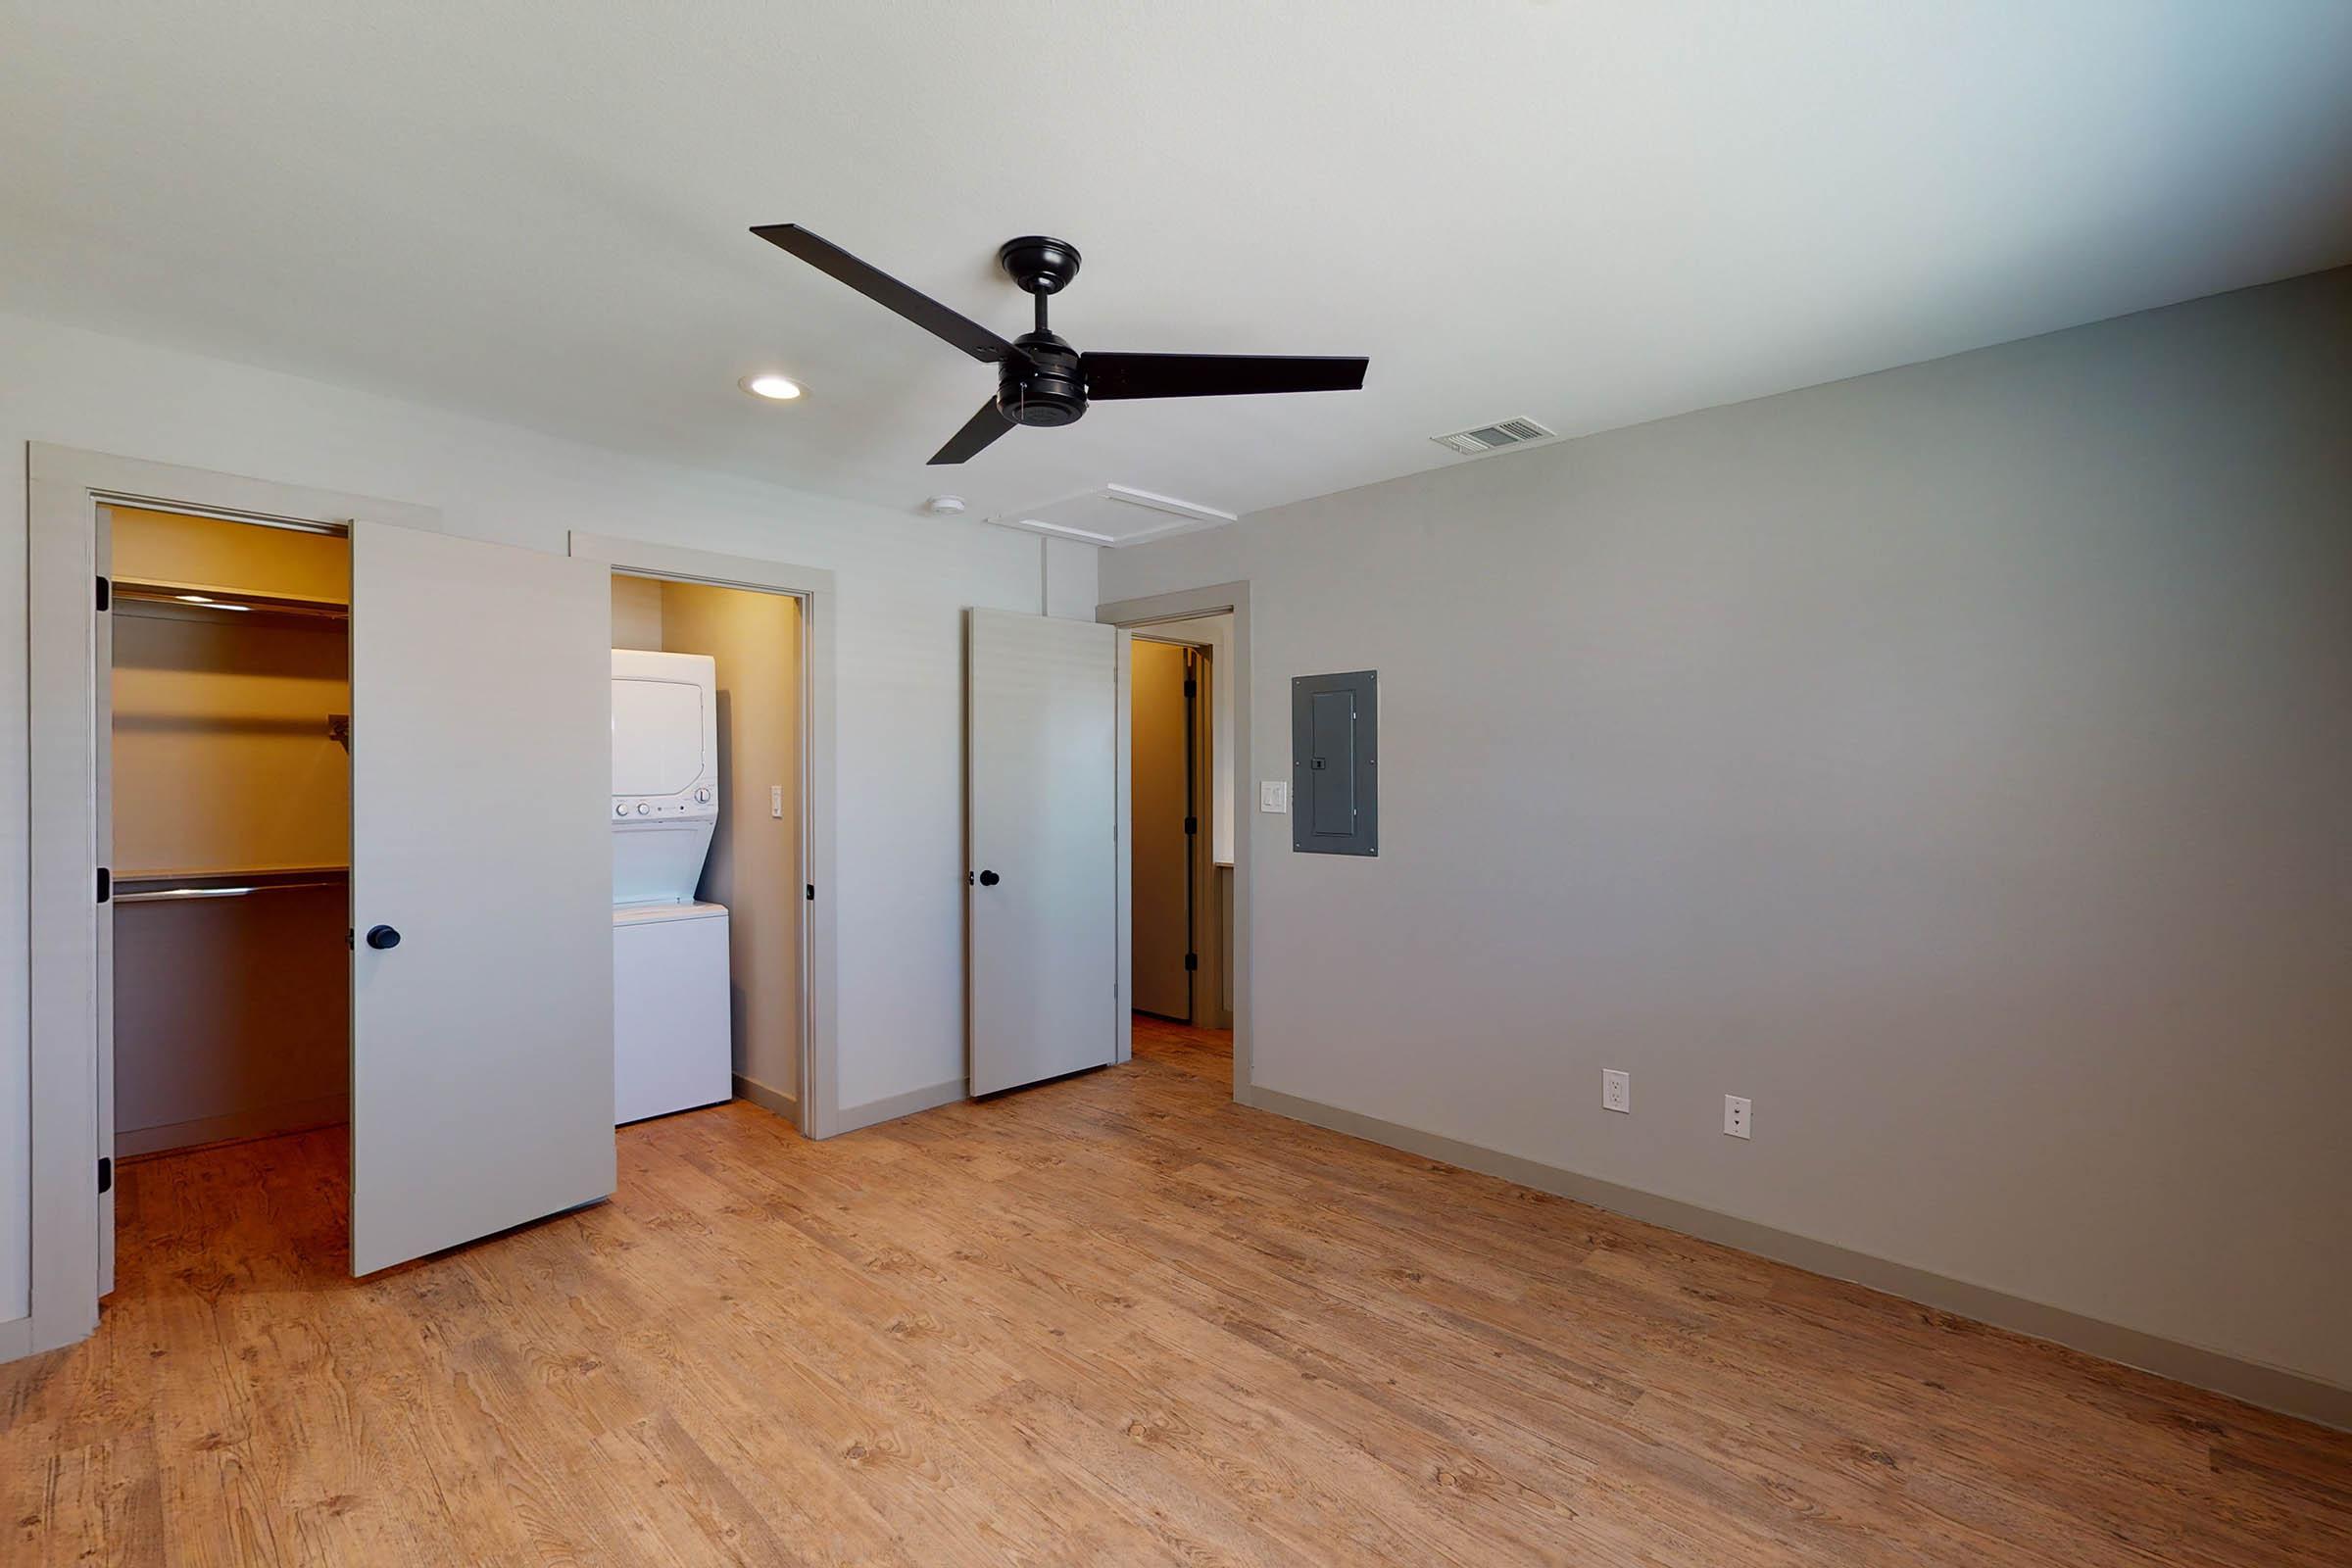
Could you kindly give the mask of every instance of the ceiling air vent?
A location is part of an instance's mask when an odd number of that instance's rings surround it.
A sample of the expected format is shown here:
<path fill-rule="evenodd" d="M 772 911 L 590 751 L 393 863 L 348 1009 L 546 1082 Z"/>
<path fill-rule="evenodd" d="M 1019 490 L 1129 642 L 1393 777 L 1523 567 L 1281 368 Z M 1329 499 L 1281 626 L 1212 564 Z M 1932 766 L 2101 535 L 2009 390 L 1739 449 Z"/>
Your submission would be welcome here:
<path fill-rule="evenodd" d="M 1435 436 L 1433 440 L 1457 454 L 1475 456 L 1504 447 L 1552 436 L 1557 433 L 1529 418 L 1516 417 L 1462 431 Z"/>

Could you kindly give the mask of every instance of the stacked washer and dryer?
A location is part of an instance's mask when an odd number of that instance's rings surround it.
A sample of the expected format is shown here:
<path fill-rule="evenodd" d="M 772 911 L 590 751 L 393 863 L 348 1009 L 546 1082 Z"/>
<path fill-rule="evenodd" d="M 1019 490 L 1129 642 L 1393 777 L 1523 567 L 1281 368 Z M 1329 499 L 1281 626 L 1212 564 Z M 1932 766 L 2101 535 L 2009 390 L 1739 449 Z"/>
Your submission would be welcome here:
<path fill-rule="evenodd" d="M 716 826 L 719 801 L 714 661 L 709 656 L 612 650 L 612 687 L 615 1121 L 626 1122 L 727 1100 L 732 1094 L 728 910 L 695 898 Z"/>

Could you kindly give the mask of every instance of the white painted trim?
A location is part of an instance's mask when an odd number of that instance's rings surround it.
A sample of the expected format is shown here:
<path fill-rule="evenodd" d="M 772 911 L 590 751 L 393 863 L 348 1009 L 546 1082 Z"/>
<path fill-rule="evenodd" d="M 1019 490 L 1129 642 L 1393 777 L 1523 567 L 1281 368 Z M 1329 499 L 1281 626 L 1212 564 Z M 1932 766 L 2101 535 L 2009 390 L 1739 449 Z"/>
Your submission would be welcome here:
<path fill-rule="evenodd" d="M 26 1021 L 30 1046 L 30 1312 L 22 1335 L 0 1340 L 0 1351 L 28 1354 L 84 1339 L 97 1325 L 101 1260 L 98 1192 L 100 1054 L 97 775 L 101 737 L 97 729 L 96 513 L 101 500 L 199 511 L 208 515 L 338 528 L 358 518 L 440 531 L 436 509 L 37 443 L 27 445 L 27 661 L 29 865 Z"/>
<path fill-rule="evenodd" d="M 838 602 L 835 574 L 827 569 L 573 531 L 569 536 L 570 555 L 601 561 L 617 572 L 796 595 L 803 602 L 803 858 L 805 878 L 818 893 L 803 906 L 803 1035 L 798 1091 L 791 1099 L 800 1131 L 813 1139 L 828 1138 L 861 1123 L 848 1122 L 839 1101 L 838 980 L 838 883 L 836 871 L 836 628 Z"/>
<path fill-rule="evenodd" d="M 1102 488 L 1106 499 L 1161 512 L 1183 518 L 1212 526 L 1239 521 L 1238 514 L 1180 498 L 1109 482 Z"/>
<path fill-rule="evenodd" d="M 2352 1432 L 2352 1389 L 2234 1355 L 2138 1331 L 1737 1216 L 1325 1103 L 1270 1090 L 1254 1089 L 1246 1102 L 1258 1109 L 1535 1189 L 1699 1239 L 1899 1298 L 2316 1422 Z"/>
<path fill-rule="evenodd" d="M 800 1124 L 798 1097 L 794 1094 L 738 1074 L 732 1074 L 732 1086 L 735 1097 L 754 1104 L 791 1123 L 797 1128 Z"/>
<path fill-rule="evenodd" d="M 1115 656 L 1114 778 L 1115 813 L 1115 956 L 1117 1001 L 1113 1064 L 1131 1061 L 1133 1034 L 1132 973 L 1132 635 L 1121 629 L 1116 635 Z"/>
<path fill-rule="evenodd" d="M 1110 549 L 1125 548 L 1189 532 L 1224 526 L 1238 520 L 1237 515 L 1199 503 L 1114 483 L 1107 483 L 1030 505 L 994 514 L 980 520 L 991 525 L 1068 539 Z M 1050 522 L 1033 515 L 1075 501 L 1092 499 L 1109 501 L 1164 513 L 1178 520 L 1124 535 L 1112 535 L 1062 523 Z"/>
<path fill-rule="evenodd" d="M 1122 627 L 1231 612 L 1233 615 L 1232 667 L 1233 710 L 1232 723 L 1236 793 L 1234 929 L 1232 934 L 1234 1008 L 1233 1096 L 1248 1103 L 1253 1086 L 1252 929 L 1251 897 L 1256 787 L 1251 769 L 1251 649 L 1249 582 L 1237 581 L 1099 605 L 1097 620 Z M 1131 915 L 1130 895 L 1121 897 L 1123 932 Z"/>
<path fill-rule="evenodd" d="M 965 1100 L 969 1081 L 962 1076 L 934 1085 L 848 1107 L 840 1112 L 836 1133 L 848 1133 Z"/>
<path fill-rule="evenodd" d="M 1115 548 L 1118 542 L 1111 536 L 1068 525 L 1048 523 L 1032 518 L 1004 515 L 981 519 L 988 524 L 1107 548 Z"/>
<path fill-rule="evenodd" d="M 118 1163 L 148 1154 L 195 1148 L 199 1146 L 285 1134 L 340 1124 L 349 1119 L 349 1093 L 339 1093 L 175 1122 L 119 1132 L 114 1152 Z"/>

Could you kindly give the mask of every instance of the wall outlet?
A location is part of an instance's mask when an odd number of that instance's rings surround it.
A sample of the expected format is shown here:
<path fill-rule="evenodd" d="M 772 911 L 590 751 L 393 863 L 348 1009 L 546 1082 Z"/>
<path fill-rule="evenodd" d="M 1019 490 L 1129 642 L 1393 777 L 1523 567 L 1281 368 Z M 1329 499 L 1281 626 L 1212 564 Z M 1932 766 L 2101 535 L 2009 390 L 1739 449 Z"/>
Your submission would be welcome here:
<path fill-rule="evenodd" d="M 771 788 L 771 816 L 780 820 L 784 815 L 783 790 L 781 784 L 773 784 Z"/>
<path fill-rule="evenodd" d="M 1261 812 L 1279 814 L 1288 812 L 1289 797 L 1289 783 L 1285 781 L 1261 781 Z"/>
<path fill-rule="evenodd" d="M 1725 1102 L 1723 1130 L 1726 1136 L 1746 1140 L 1751 1137 L 1751 1106 L 1749 1099 L 1726 1095 Z"/>
<path fill-rule="evenodd" d="M 1604 1069 L 1602 1102 L 1605 1109 L 1630 1114 L 1630 1075 L 1626 1070 Z"/>

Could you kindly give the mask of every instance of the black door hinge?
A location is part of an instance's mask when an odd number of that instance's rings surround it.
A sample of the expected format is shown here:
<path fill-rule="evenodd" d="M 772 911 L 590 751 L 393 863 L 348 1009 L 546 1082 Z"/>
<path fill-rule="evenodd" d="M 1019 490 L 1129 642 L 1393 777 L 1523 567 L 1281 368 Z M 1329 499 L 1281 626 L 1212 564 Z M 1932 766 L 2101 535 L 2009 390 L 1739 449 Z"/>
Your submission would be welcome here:
<path fill-rule="evenodd" d="M 1184 831 L 1188 836 L 1196 835 L 1198 831 L 1198 816 L 1189 815 L 1185 818 Z"/>
<path fill-rule="evenodd" d="M 805 897 L 807 902 L 813 902 L 815 895 L 815 890 L 813 884 L 805 884 Z"/>
<path fill-rule="evenodd" d="M 1185 968 L 1188 972 L 1197 971 L 1199 967 L 1199 957 L 1197 954 L 1188 953 L 1185 956 Z"/>
<path fill-rule="evenodd" d="M 110 1191 L 114 1182 L 113 1160 L 107 1156 L 102 1156 L 98 1162 L 98 1191 L 102 1196 Z"/>
<path fill-rule="evenodd" d="M 1184 683 L 1183 694 L 1188 699 L 1197 697 L 1198 693 L 1197 681 L 1189 677 Z"/>
<path fill-rule="evenodd" d="M 98 612 L 108 612 L 111 607 L 111 583 L 105 575 L 98 575 L 95 580 L 95 607 Z"/>
<path fill-rule="evenodd" d="M 111 869 L 101 866 L 96 869 L 96 902 L 101 905 L 109 904 L 111 897 Z"/>

